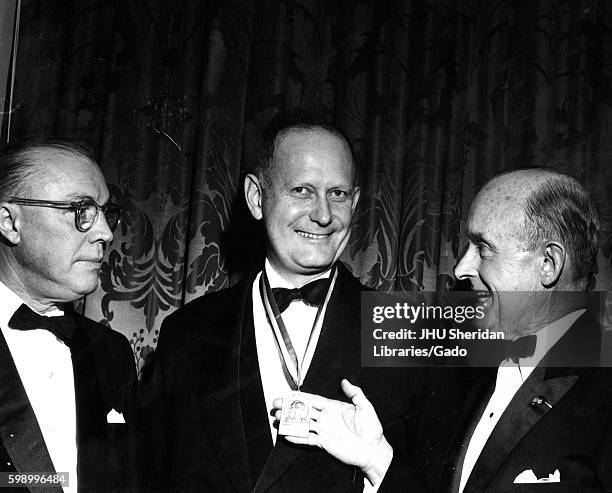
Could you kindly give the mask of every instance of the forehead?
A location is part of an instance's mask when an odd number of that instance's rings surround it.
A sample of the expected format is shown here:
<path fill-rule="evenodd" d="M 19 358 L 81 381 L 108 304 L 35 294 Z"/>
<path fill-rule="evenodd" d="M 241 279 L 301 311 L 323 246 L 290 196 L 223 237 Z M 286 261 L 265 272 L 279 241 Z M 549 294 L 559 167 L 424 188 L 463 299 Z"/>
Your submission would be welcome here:
<path fill-rule="evenodd" d="M 27 183 L 36 193 L 38 199 L 55 200 L 70 200 L 85 197 L 91 197 L 100 203 L 107 200 L 109 193 L 103 176 L 98 166 L 86 157 L 66 151 L 51 149 L 38 150 L 33 156 L 36 162 L 33 173 L 27 179 Z"/>
<path fill-rule="evenodd" d="M 313 129 L 293 129 L 278 138 L 273 163 L 273 177 L 278 176 L 286 180 L 296 179 L 307 176 L 324 180 L 337 181 L 351 185 L 354 177 L 354 165 L 348 144 L 340 137 L 324 129 L 315 128 Z"/>
<path fill-rule="evenodd" d="M 499 181 L 485 186 L 477 195 L 473 201 L 467 221 L 468 235 L 480 238 L 500 246 L 514 244 L 520 239 L 523 231 L 525 218 L 524 205 L 525 187 L 521 188 L 519 183 Z"/>

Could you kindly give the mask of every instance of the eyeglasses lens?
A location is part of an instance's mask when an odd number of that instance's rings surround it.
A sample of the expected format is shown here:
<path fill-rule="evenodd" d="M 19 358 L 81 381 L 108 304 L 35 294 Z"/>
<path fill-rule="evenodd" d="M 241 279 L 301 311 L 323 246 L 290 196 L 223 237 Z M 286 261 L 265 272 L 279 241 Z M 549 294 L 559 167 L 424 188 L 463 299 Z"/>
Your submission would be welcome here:
<path fill-rule="evenodd" d="M 83 204 L 78 210 L 77 218 L 79 229 L 86 231 L 90 229 L 93 225 L 96 219 L 97 215 L 97 208 L 95 204 Z"/>
<path fill-rule="evenodd" d="M 98 213 L 98 207 L 93 203 L 91 204 L 83 204 L 78 210 L 77 218 L 79 229 L 82 231 L 87 231 L 92 227 L 97 219 Z M 110 230 L 114 231 L 118 225 L 121 214 L 121 209 L 116 206 L 110 205 L 110 206 L 102 208 L 103 213 Z"/>

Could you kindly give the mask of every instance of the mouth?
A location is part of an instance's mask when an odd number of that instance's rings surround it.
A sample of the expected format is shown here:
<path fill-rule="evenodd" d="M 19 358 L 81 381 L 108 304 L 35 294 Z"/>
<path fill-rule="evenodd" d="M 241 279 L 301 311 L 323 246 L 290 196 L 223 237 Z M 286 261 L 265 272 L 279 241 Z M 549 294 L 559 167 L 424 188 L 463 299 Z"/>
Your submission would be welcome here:
<path fill-rule="evenodd" d="M 480 306 L 482 306 L 486 309 L 489 309 L 491 306 L 493 298 L 491 291 L 487 291 L 480 290 L 476 292 L 476 298 Z"/>
<path fill-rule="evenodd" d="M 331 234 L 332 233 L 323 234 L 319 234 L 311 233 L 299 230 L 296 230 L 296 233 L 302 237 L 307 239 L 314 240 L 322 240 L 328 238 Z"/>
<path fill-rule="evenodd" d="M 92 259 L 82 259 L 80 260 L 81 262 L 97 264 L 97 265 L 101 264 L 101 263 L 103 259 L 101 258 L 96 258 Z"/>

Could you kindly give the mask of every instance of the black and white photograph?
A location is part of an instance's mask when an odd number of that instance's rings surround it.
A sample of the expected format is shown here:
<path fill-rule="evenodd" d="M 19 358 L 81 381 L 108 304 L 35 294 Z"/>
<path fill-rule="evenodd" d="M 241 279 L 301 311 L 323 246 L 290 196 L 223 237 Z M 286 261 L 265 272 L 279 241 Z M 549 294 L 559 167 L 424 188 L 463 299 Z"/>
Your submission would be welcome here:
<path fill-rule="evenodd" d="M 612 492 L 612 2 L 595 0 L 0 0 L 0 490 L 9 493 L 322 493 L 389 493 Z"/>

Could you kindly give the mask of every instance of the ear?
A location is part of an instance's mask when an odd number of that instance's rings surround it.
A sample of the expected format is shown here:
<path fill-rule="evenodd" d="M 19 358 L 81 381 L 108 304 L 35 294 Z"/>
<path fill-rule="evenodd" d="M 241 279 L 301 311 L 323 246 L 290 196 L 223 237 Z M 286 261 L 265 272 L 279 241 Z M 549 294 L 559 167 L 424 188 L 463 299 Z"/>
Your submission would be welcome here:
<path fill-rule="evenodd" d="M 353 193 L 352 212 L 354 213 L 355 210 L 360 196 L 360 189 L 358 186 L 354 186 L 356 187 L 353 187 Z"/>
<path fill-rule="evenodd" d="M 541 265 L 540 276 L 543 287 L 553 287 L 560 279 L 566 259 L 566 254 L 564 246 L 558 242 L 551 241 L 543 245 L 543 260 Z"/>
<path fill-rule="evenodd" d="M 0 235 L 6 239 L 11 244 L 15 245 L 20 243 L 20 219 L 18 206 L 7 202 L 0 202 Z"/>
<path fill-rule="evenodd" d="M 244 186 L 245 200 L 246 198 L 247 205 L 252 215 L 256 220 L 260 220 L 262 217 L 262 188 L 259 180 L 254 174 L 248 174 L 245 179 Z"/>

